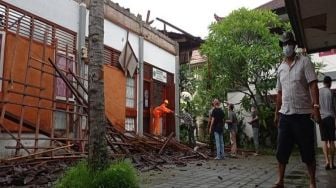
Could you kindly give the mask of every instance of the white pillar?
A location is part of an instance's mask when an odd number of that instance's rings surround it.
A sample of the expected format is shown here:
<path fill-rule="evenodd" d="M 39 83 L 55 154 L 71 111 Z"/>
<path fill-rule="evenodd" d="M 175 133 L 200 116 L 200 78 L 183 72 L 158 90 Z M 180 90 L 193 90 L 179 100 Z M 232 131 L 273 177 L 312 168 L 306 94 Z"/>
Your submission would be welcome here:
<path fill-rule="evenodd" d="M 137 74 L 138 79 L 137 86 L 138 86 L 137 93 L 138 102 L 137 103 L 137 134 L 141 136 L 143 135 L 143 91 L 144 69 L 143 63 L 144 49 L 144 39 L 141 35 L 139 38 L 139 53 L 138 72 L 138 76 Z"/>
<path fill-rule="evenodd" d="M 176 45 L 176 50 L 175 67 L 175 113 L 179 113 L 179 108 L 180 92 L 179 88 L 180 78 L 180 73 L 179 54 L 179 46 L 177 42 Z M 178 117 L 174 116 L 175 118 L 175 128 L 176 140 L 179 141 L 180 141 L 180 122 Z"/>

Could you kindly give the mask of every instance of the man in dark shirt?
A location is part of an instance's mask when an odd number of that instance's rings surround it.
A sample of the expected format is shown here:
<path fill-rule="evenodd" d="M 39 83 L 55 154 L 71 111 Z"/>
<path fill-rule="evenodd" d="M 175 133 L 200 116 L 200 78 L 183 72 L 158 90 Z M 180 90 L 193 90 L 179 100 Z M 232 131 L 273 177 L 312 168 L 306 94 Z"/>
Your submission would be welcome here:
<path fill-rule="evenodd" d="M 224 159 L 224 144 L 223 135 L 224 117 L 224 111 L 220 107 L 220 103 L 218 99 L 215 99 L 214 101 L 214 105 L 215 107 L 212 112 L 211 117 L 211 122 L 209 130 L 209 133 L 214 132 L 215 139 L 216 143 L 216 153 L 217 155 L 215 159 L 217 160 L 222 159 Z"/>

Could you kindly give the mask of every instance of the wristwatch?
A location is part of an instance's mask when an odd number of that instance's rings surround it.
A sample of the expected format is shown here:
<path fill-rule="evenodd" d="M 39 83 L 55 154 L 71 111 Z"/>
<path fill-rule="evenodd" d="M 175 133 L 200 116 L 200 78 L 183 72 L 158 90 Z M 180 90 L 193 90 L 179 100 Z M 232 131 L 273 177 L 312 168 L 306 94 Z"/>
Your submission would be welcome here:
<path fill-rule="evenodd" d="M 319 109 L 320 107 L 320 105 L 319 104 L 315 104 L 314 103 L 313 108 Z"/>

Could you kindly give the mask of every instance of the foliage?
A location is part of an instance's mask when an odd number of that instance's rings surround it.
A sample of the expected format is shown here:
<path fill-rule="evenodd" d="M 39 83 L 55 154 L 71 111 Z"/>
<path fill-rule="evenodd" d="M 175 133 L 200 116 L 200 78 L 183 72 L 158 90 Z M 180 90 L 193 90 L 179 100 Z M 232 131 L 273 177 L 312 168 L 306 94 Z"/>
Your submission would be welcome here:
<path fill-rule="evenodd" d="M 139 187 L 138 178 L 136 174 L 136 170 L 135 170 L 130 162 L 123 161 L 119 161 L 110 165 L 108 168 L 102 171 L 94 172 L 89 170 L 87 162 L 82 161 L 75 166 L 70 168 L 64 175 L 56 184 L 55 188 L 102 188 L 106 187 L 121 188 L 127 187 L 128 188 L 134 188 Z"/>
<path fill-rule="evenodd" d="M 211 90 L 218 90 L 225 94 L 230 88 L 244 93 L 256 104 L 258 104 L 257 95 L 263 98 L 262 101 L 270 104 L 267 98 L 269 89 L 275 88 L 275 70 L 277 65 L 280 61 L 281 55 L 281 51 L 278 40 L 278 35 L 270 32 L 270 28 L 281 27 L 282 24 L 277 15 L 269 11 L 261 10 L 248 10 L 244 8 L 232 12 L 228 17 L 210 26 L 210 33 L 207 39 L 201 49 L 203 53 L 207 56 L 211 65 L 210 70 Z M 253 85 L 255 89 L 251 87 Z"/>
<path fill-rule="evenodd" d="M 180 142 L 184 144 L 188 144 L 188 129 L 184 126 L 180 126 Z"/>
<path fill-rule="evenodd" d="M 90 173 L 88 170 L 86 162 L 82 161 L 75 166 L 66 171 L 63 177 L 59 180 L 58 181 L 55 187 L 58 188 L 70 188 L 89 187 L 93 185 L 92 178 Z"/>
<path fill-rule="evenodd" d="M 194 87 L 193 82 L 195 81 L 195 77 L 194 76 L 193 71 L 190 66 L 191 65 L 186 64 L 182 64 L 180 68 L 180 87 L 181 91 L 186 91 L 192 94 L 195 93 L 196 88 Z"/>
<path fill-rule="evenodd" d="M 186 68 L 182 68 L 180 74 L 181 86 L 181 91 L 188 91 L 192 96 L 191 100 L 183 102 L 181 105 L 181 109 L 186 108 L 188 108 L 193 115 L 196 116 L 201 116 L 208 117 L 207 111 L 210 107 L 210 102 L 214 97 L 219 96 L 215 93 L 210 93 L 204 88 L 207 88 L 208 82 L 207 84 L 207 79 L 203 79 L 208 75 L 206 74 L 207 70 L 205 66 L 201 68 L 197 69 Z M 188 66 L 183 66 L 186 67 Z M 184 76 L 187 75 L 189 76 Z"/>
<path fill-rule="evenodd" d="M 277 15 L 269 11 L 263 10 L 250 10 L 243 8 L 232 12 L 231 14 L 219 22 L 211 24 L 210 29 L 210 33 L 204 44 L 201 47 L 201 52 L 208 57 L 208 64 L 201 73 L 202 80 L 198 84 L 197 97 L 209 101 L 209 97 L 225 100 L 226 94 L 230 91 L 238 91 L 245 95 L 241 101 L 242 107 L 246 110 L 250 109 L 251 104 L 257 105 L 262 126 L 260 130 L 260 138 L 274 139 L 275 130 L 272 124 L 273 110 L 274 109 L 268 93 L 275 87 L 276 79 L 276 70 L 281 60 L 281 55 L 282 49 L 279 47 L 278 34 L 270 32 L 275 28 L 288 28 L 288 24 L 281 21 Z M 261 144 L 266 143 L 266 140 L 261 140 Z"/>
<path fill-rule="evenodd" d="M 131 163 L 129 162 L 121 161 L 123 162 L 118 162 L 112 165 L 107 169 L 101 173 L 101 176 L 97 177 L 96 181 L 100 188 L 101 187 L 105 187 L 122 188 L 134 188 L 139 187 L 138 183 L 138 179 L 136 175 L 136 171 L 133 167 Z"/>

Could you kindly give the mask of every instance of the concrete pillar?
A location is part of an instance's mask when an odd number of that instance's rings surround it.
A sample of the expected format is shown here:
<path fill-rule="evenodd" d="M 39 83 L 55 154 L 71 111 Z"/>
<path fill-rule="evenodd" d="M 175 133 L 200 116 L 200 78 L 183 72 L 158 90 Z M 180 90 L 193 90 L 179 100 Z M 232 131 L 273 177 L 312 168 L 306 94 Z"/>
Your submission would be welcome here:
<path fill-rule="evenodd" d="M 85 41 L 86 35 L 85 37 L 86 25 L 86 5 L 85 3 L 81 3 L 79 6 L 79 18 L 78 23 L 79 25 L 78 30 L 77 49 L 77 63 L 78 61 L 77 67 L 78 75 L 79 73 L 80 77 L 84 78 L 85 74 L 85 63 L 82 58 L 82 47 L 85 47 Z M 80 131 L 83 125 L 85 125 L 87 121 L 87 119 L 82 116 L 77 117 L 81 119 L 79 119 L 80 122 L 79 127 L 75 128 L 74 133 L 76 138 L 79 136 L 78 131 Z M 79 92 L 84 96 L 85 96 L 85 92 L 79 87 Z M 79 108 L 79 112 L 83 113 L 81 108 L 80 110 Z"/>
<path fill-rule="evenodd" d="M 179 113 L 179 108 L 180 92 L 179 88 L 180 78 L 180 72 L 179 53 L 179 46 L 177 42 L 175 46 L 176 50 L 176 54 L 177 54 L 175 59 L 175 113 Z M 180 121 L 178 117 L 174 116 L 175 118 L 175 128 L 176 140 L 179 141 L 180 141 Z"/>
<path fill-rule="evenodd" d="M 143 92 L 144 68 L 143 64 L 144 48 L 144 39 L 141 35 L 139 38 L 139 56 L 138 69 L 138 73 L 137 78 L 138 76 L 137 89 L 137 96 L 138 100 L 137 111 L 137 134 L 140 136 L 144 135 L 143 134 Z"/>
<path fill-rule="evenodd" d="M 81 50 L 82 47 L 85 47 L 85 40 L 86 22 L 86 5 L 85 3 L 81 3 L 79 6 L 79 22 L 78 39 L 77 47 L 78 57 L 78 69 L 80 76 L 84 76 L 85 71 L 84 70 L 84 61 L 82 61 L 82 57 Z"/>

